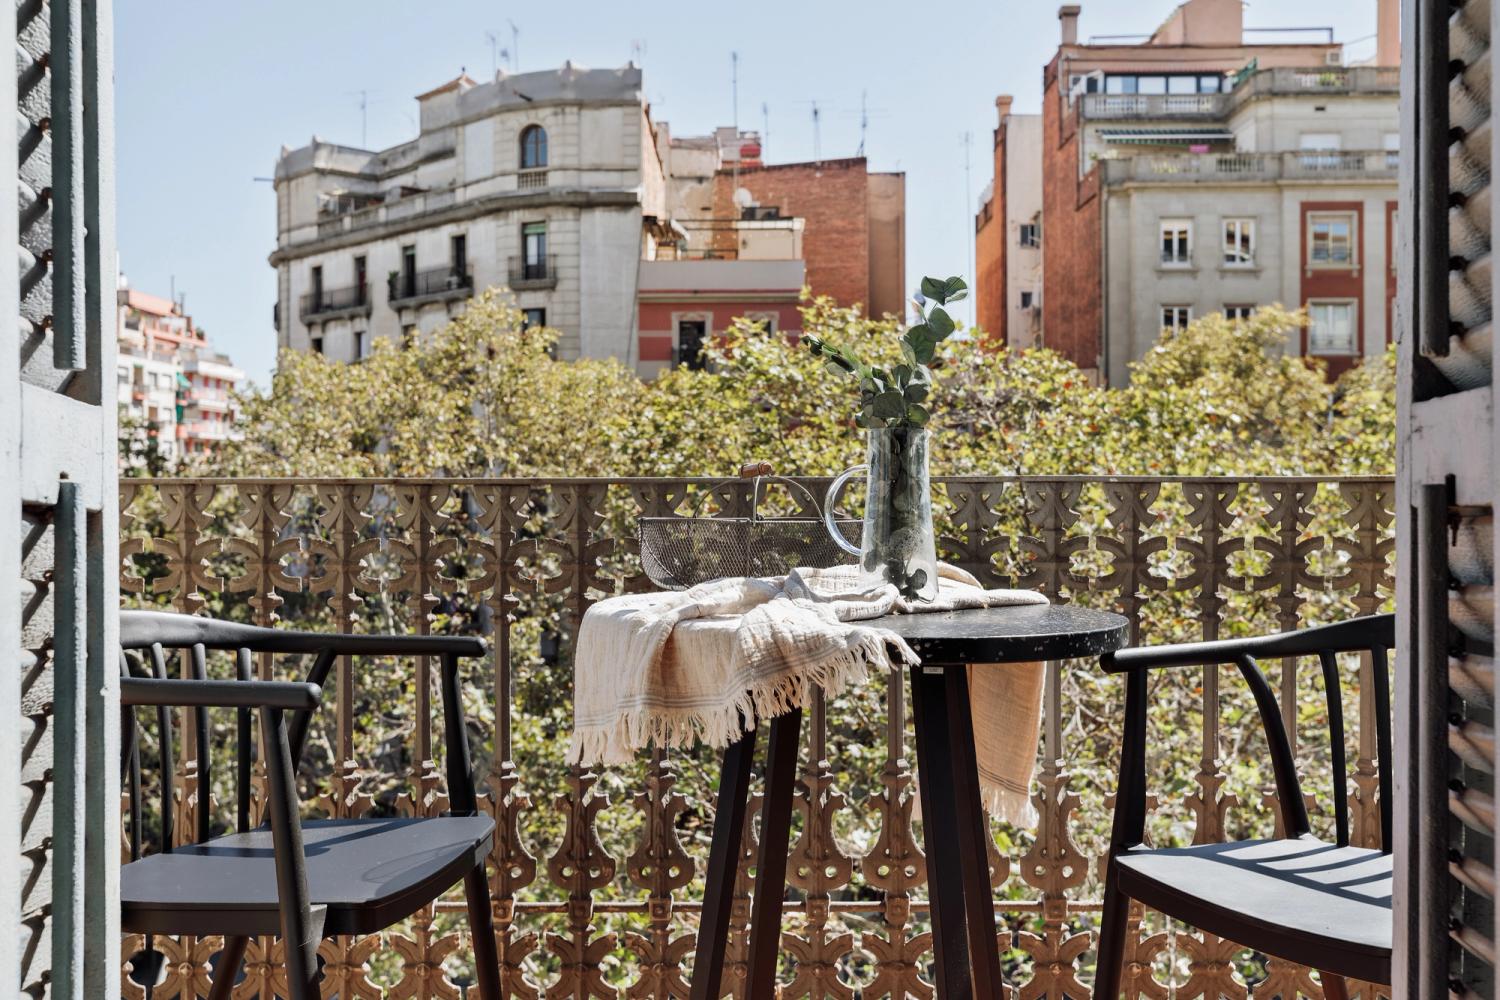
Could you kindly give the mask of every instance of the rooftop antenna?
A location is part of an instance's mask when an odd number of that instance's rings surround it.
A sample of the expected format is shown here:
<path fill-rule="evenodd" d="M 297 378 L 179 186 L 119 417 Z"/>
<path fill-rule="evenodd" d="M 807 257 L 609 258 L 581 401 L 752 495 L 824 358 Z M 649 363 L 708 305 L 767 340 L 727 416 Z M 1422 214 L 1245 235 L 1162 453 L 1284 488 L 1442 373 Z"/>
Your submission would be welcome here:
<path fill-rule="evenodd" d="M 368 100 L 367 91 L 363 89 L 359 91 L 361 120 L 361 148 L 367 147 L 367 116 Z"/>
<path fill-rule="evenodd" d="M 867 103 L 867 90 L 862 90 L 861 95 L 860 120 L 860 140 L 856 156 L 861 157 L 865 156 L 866 135 L 869 121 Z"/>
<path fill-rule="evenodd" d="M 811 111 L 813 128 L 814 144 L 814 163 L 821 163 L 820 110 L 817 100 L 811 101 Z"/>
<path fill-rule="evenodd" d="M 647 49 L 646 41 L 643 39 L 633 39 L 631 42 L 631 61 L 638 67 L 642 65 Z"/>
<path fill-rule="evenodd" d="M 492 55 L 492 76 L 498 76 L 499 51 L 498 44 L 498 36 L 496 32 L 492 30 L 487 30 L 485 34 L 490 44 Z"/>
<path fill-rule="evenodd" d="M 763 126 L 761 138 L 762 150 L 762 158 L 764 159 L 765 153 L 764 151 L 769 140 L 769 111 L 767 102 L 763 102 L 761 108 L 763 120 Z"/>
<path fill-rule="evenodd" d="M 512 72 L 518 72 L 519 58 L 519 29 L 513 20 L 507 18 L 507 22 L 511 30 L 512 38 L 512 44 L 510 52 Z"/>
<path fill-rule="evenodd" d="M 738 51 L 731 51 L 732 75 L 731 83 L 732 95 L 732 126 L 734 134 L 733 141 L 735 145 L 732 173 L 734 187 L 738 190 L 738 175 L 742 145 L 740 141 L 740 135 L 738 117 Z"/>

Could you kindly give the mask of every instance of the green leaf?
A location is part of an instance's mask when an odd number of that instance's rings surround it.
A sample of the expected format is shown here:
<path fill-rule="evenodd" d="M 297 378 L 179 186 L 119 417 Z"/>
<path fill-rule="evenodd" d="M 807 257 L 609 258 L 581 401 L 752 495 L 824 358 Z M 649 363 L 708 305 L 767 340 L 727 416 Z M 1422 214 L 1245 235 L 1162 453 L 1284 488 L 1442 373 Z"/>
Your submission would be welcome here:
<path fill-rule="evenodd" d="M 834 375 L 841 377 L 850 374 L 850 370 L 838 359 L 831 357 L 825 363 L 825 368 Z"/>
<path fill-rule="evenodd" d="M 958 302 L 967 296 L 968 286 L 961 276 L 953 276 L 948 278 L 944 284 L 945 297 L 943 302 Z"/>
<path fill-rule="evenodd" d="M 905 364 L 899 364 L 893 370 L 895 380 L 898 384 L 904 387 L 910 380 L 914 369 L 909 365 Z"/>
<path fill-rule="evenodd" d="M 907 581 L 909 587 L 914 591 L 920 590 L 927 583 L 927 574 L 925 570 L 918 569 L 912 572 Z"/>
<path fill-rule="evenodd" d="M 905 399 L 913 403 L 919 403 L 925 400 L 928 396 L 930 392 L 930 388 L 928 384 L 914 382 L 907 385 L 904 390 Z"/>
<path fill-rule="evenodd" d="M 930 329 L 934 338 L 940 341 L 951 335 L 955 328 L 955 323 L 946 311 L 941 308 L 935 308 L 929 315 L 927 325 Z"/>
<path fill-rule="evenodd" d="M 944 302 L 947 294 L 946 283 L 940 279 L 932 277 L 924 277 L 921 281 L 920 288 L 921 294 L 928 299 L 936 300 L 940 304 Z"/>
<path fill-rule="evenodd" d="M 915 427 L 924 427 L 928 422 L 930 418 L 930 413 L 925 407 L 915 404 L 908 407 L 906 413 L 906 421 Z"/>
<path fill-rule="evenodd" d="M 909 340 L 902 338 L 900 345 L 903 356 L 910 365 L 918 366 L 916 370 L 921 371 L 920 367 L 917 361 L 913 345 Z"/>
<path fill-rule="evenodd" d="M 908 328 L 904 337 L 912 340 L 914 344 L 917 339 L 923 338 L 932 339 L 934 335 L 931 328 L 927 323 L 913 325 Z"/>
<path fill-rule="evenodd" d="M 929 339 L 924 338 L 920 342 L 913 345 L 915 360 L 920 364 L 925 365 L 933 359 L 935 351 L 935 342 Z"/>
<path fill-rule="evenodd" d="M 899 418 L 904 415 L 906 407 L 903 395 L 896 391 L 888 391 L 876 396 L 872 406 L 872 411 L 875 416 L 888 420 Z"/>

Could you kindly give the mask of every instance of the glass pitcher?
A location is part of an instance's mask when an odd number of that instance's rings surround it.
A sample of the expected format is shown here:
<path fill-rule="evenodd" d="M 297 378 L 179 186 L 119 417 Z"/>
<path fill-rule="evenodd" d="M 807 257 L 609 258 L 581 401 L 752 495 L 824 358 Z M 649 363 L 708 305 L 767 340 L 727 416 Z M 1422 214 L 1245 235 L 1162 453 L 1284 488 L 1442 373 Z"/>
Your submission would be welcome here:
<path fill-rule="evenodd" d="M 873 584 L 893 583 L 904 598 L 930 602 L 937 594 L 938 578 L 929 478 L 929 434 L 922 428 L 882 428 L 868 431 L 867 463 L 843 471 L 830 486 L 824 504 L 825 525 L 840 548 L 859 558 L 863 572 Z M 869 474 L 860 548 L 852 546 L 834 524 L 835 502 L 849 480 L 863 471 Z"/>

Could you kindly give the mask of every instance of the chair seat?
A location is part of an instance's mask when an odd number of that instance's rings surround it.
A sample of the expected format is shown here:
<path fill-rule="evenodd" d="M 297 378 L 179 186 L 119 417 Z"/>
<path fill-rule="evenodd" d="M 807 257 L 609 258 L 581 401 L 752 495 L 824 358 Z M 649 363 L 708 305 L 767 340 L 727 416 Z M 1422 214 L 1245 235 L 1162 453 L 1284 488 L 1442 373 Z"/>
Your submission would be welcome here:
<path fill-rule="evenodd" d="M 1392 938 L 1392 856 L 1373 850 L 1333 845 L 1309 836 L 1295 839 L 1257 840 L 1166 849 L 1139 848 L 1116 857 L 1119 887 L 1128 896 L 1208 932 L 1283 959 L 1352 978 L 1389 984 Z"/>
<path fill-rule="evenodd" d="M 406 917 L 457 882 L 489 853 L 493 832 L 493 819 L 482 816 L 305 821 L 302 825 L 308 887 L 312 906 L 326 906 L 324 935 L 374 933 Z M 262 935 L 280 933 L 274 850 L 270 830 L 263 828 L 242 834 L 232 834 L 126 864 L 121 871 L 122 929 L 133 933 Z"/>

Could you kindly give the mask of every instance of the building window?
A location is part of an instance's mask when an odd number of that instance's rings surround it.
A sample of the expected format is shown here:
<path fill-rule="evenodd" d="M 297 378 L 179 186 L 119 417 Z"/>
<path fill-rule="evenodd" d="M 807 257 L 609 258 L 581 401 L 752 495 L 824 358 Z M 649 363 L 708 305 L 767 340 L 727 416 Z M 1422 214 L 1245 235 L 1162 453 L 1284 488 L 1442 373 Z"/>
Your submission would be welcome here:
<path fill-rule="evenodd" d="M 454 234 L 450 240 L 450 261 L 453 274 L 462 276 L 467 273 L 467 250 L 465 234 Z"/>
<path fill-rule="evenodd" d="M 310 271 L 311 299 L 314 309 L 320 309 L 323 301 L 323 269 L 321 265 L 313 265 Z"/>
<path fill-rule="evenodd" d="M 1223 311 L 1225 318 L 1229 320 L 1248 320 L 1253 317 L 1256 307 L 1253 305 L 1225 305 Z"/>
<path fill-rule="evenodd" d="M 1040 247 L 1040 226 L 1036 223 L 1023 223 L 1019 228 L 1019 243 L 1020 247 L 1035 248 Z"/>
<path fill-rule="evenodd" d="M 1308 353 L 1315 355 L 1351 355 L 1356 353 L 1357 345 L 1355 314 L 1356 304 L 1351 301 L 1310 301 L 1308 305 L 1309 322 Z"/>
<path fill-rule="evenodd" d="M 1025 309 L 1031 308 L 1033 304 L 1033 291 L 1021 291 L 1019 300 L 1020 308 Z"/>
<path fill-rule="evenodd" d="M 697 320 L 679 320 L 677 326 L 678 339 L 677 350 L 677 363 L 695 370 L 703 369 L 705 365 L 702 349 L 707 336 L 707 322 L 698 318 Z"/>
<path fill-rule="evenodd" d="M 538 328 L 546 326 L 546 312 L 545 308 L 534 307 L 523 309 L 523 329 L 529 329 Z"/>
<path fill-rule="evenodd" d="M 356 359 L 364 359 L 368 357 L 370 353 L 370 339 L 366 330 L 354 331 L 354 355 Z"/>
<path fill-rule="evenodd" d="M 1184 332 L 1192 319 L 1192 307 L 1187 305 L 1165 305 L 1160 308 L 1162 330 L 1177 334 Z"/>
<path fill-rule="evenodd" d="M 1254 264 L 1255 234 L 1255 223 L 1253 219 L 1225 219 L 1224 224 L 1223 263 L 1227 266 L 1249 266 Z"/>
<path fill-rule="evenodd" d="M 1355 216 L 1351 213 L 1317 213 L 1308 215 L 1308 231 L 1309 265 L 1315 267 L 1351 267 L 1355 264 L 1354 253 Z"/>
<path fill-rule="evenodd" d="M 548 143 L 546 130 L 539 125 L 531 125 L 522 130 L 520 141 L 520 167 L 524 170 L 545 168 L 548 164 Z"/>
<path fill-rule="evenodd" d="M 323 354 L 323 338 L 320 336 L 313 336 L 310 340 L 311 348 L 312 352 L 318 354 Z"/>
<path fill-rule="evenodd" d="M 1162 220 L 1160 225 L 1161 243 L 1161 264 L 1169 266 L 1188 266 L 1191 262 L 1191 247 L 1192 225 L 1191 220 Z"/>
<path fill-rule="evenodd" d="M 396 298 L 409 298 L 415 296 L 416 290 L 416 250 L 414 245 L 408 245 L 401 248 L 402 266 L 400 276 L 400 284 Z"/>
<path fill-rule="evenodd" d="M 523 272 L 522 277 L 528 280 L 547 279 L 547 226 L 545 222 L 525 223 L 522 228 L 523 256 Z"/>
<path fill-rule="evenodd" d="M 368 276 L 367 257 L 363 255 L 354 257 L 354 276 L 357 298 L 357 304 L 364 305 L 367 300 L 367 282 Z"/>

